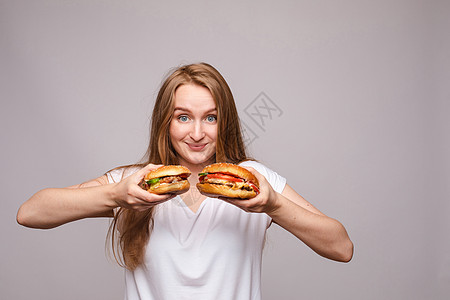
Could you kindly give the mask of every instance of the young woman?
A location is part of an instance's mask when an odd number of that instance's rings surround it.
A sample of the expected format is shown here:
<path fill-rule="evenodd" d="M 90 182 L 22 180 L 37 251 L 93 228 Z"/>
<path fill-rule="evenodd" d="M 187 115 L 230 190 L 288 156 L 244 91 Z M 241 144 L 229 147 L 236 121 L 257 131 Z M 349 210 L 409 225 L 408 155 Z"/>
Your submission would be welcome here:
<path fill-rule="evenodd" d="M 150 142 L 144 164 L 117 168 L 96 179 L 72 187 L 39 191 L 20 207 L 17 217 L 18 222 L 25 226 L 36 228 L 52 228 L 71 221 L 91 217 L 113 217 L 110 235 L 120 252 L 117 258 L 126 268 L 126 299 L 261 299 L 260 281 L 262 250 L 267 229 L 273 221 L 289 231 L 320 255 L 333 260 L 349 262 L 353 253 L 353 246 L 344 227 L 337 221 L 323 214 L 292 189 L 283 177 L 247 156 L 241 134 L 238 116 L 232 94 L 225 80 L 215 68 L 204 63 L 181 66 L 167 78 L 160 89 L 153 111 Z M 260 182 L 260 194 L 250 200 L 219 199 L 205 197 L 196 190 L 197 175 L 205 166 L 215 162 L 226 162 L 239 164 L 252 172 Z M 181 196 L 158 195 L 145 191 L 138 186 L 145 174 L 161 165 L 180 164 L 189 168 L 193 175 L 189 178 L 192 188 Z"/>

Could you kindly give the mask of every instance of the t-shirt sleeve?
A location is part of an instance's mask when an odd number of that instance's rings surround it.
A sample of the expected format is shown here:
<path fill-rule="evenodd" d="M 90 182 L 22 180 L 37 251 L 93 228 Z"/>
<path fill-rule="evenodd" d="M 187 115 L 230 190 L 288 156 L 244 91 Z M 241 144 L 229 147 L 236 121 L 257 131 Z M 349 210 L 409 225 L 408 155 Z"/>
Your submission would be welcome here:
<path fill-rule="evenodd" d="M 115 169 L 106 173 L 108 180 L 109 184 L 119 182 L 121 181 L 123 176 L 123 171 L 125 171 L 121 168 L 119 169 Z"/>
<path fill-rule="evenodd" d="M 139 170 L 139 168 L 135 167 L 122 167 L 124 168 L 120 168 L 114 169 L 106 173 L 108 180 L 109 183 L 114 183 L 119 182 L 125 178 L 133 174 Z"/>
<path fill-rule="evenodd" d="M 270 169 L 264 165 L 258 162 L 252 161 L 245 161 L 239 164 L 242 166 L 248 166 L 253 168 L 264 176 L 272 187 L 276 192 L 280 193 L 284 190 L 286 183 L 286 179 L 274 171 Z"/>
<path fill-rule="evenodd" d="M 139 168 L 133 167 L 120 167 L 122 168 L 117 168 L 107 172 L 106 175 L 108 179 L 108 183 L 110 184 L 119 182 L 125 178 L 133 174 L 139 170 Z M 118 212 L 120 207 L 116 207 L 118 208 L 113 209 L 115 216 Z"/>

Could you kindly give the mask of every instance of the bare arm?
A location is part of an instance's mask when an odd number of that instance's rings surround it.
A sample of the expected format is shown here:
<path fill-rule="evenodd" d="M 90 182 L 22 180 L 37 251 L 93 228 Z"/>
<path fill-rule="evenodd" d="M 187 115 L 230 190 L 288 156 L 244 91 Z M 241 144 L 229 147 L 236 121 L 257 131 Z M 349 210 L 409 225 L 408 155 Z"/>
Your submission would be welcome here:
<path fill-rule="evenodd" d="M 138 186 L 144 175 L 157 166 L 149 165 L 141 170 L 121 181 L 117 183 L 108 184 L 106 174 L 100 177 L 82 184 L 65 188 L 50 188 L 44 189 L 36 193 L 19 208 L 17 215 L 17 222 L 26 227 L 46 229 L 53 228 L 69 222 L 85 218 L 100 217 L 112 217 L 114 208 L 121 207 L 142 210 L 147 209 L 152 206 L 172 198 L 167 195 L 157 195 L 146 192 Z"/>
<path fill-rule="evenodd" d="M 343 225 L 338 221 L 323 214 L 297 193 L 287 184 L 282 193 L 275 193 L 275 204 L 268 214 L 273 220 L 273 221 L 293 234 L 320 255 L 336 261 L 347 262 L 351 260 L 353 253 L 353 245 Z"/>
<path fill-rule="evenodd" d="M 247 167 L 258 179 L 260 183 L 261 193 L 254 198 L 245 201 L 226 198 L 221 198 L 247 211 L 252 212 L 266 213 L 271 217 L 274 222 L 290 232 L 320 255 L 330 259 L 343 262 L 347 262 L 351 260 L 353 253 L 353 245 L 343 225 L 335 219 L 329 217 L 322 213 L 297 193 L 287 184 L 282 193 L 275 192 L 265 178 L 253 168 Z"/>
<path fill-rule="evenodd" d="M 17 216 L 17 222 L 24 226 L 44 229 L 53 228 L 63 224 L 84 218 L 91 217 L 113 217 L 113 209 L 118 206 L 112 199 L 111 186 L 107 184 L 107 179 L 105 175 L 98 178 L 79 185 L 65 188 L 50 188 L 44 189 L 36 193 L 20 207 Z"/>

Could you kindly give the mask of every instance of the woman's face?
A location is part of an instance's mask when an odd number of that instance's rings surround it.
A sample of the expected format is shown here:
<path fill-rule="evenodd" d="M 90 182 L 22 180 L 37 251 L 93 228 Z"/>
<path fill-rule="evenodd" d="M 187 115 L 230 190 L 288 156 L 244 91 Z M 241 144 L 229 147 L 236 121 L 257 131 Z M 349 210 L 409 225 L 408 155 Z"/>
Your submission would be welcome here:
<path fill-rule="evenodd" d="M 217 130 L 217 111 L 215 102 L 210 92 L 207 88 L 197 85 L 190 84 L 180 86 L 176 91 L 174 97 L 174 110 L 169 129 L 171 142 L 180 159 L 180 163 L 184 164 L 203 165 L 211 163 L 216 150 Z"/>

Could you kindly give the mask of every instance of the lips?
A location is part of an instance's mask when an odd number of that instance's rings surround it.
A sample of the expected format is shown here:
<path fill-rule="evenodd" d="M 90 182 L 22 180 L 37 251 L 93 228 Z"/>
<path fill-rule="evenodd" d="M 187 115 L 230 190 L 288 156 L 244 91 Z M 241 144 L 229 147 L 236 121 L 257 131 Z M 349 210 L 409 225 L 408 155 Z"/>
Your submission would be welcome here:
<path fill-rule="evenodd" d="M 196 151 L 200 151 L 204 149 L 207 144 L 195 144 L 187 143 L 187 144 L 191 150 Z"/>

